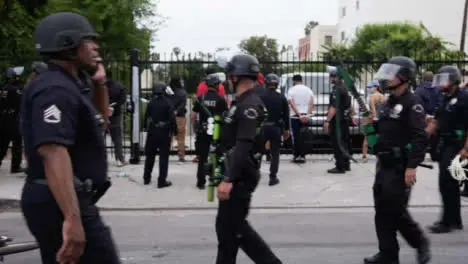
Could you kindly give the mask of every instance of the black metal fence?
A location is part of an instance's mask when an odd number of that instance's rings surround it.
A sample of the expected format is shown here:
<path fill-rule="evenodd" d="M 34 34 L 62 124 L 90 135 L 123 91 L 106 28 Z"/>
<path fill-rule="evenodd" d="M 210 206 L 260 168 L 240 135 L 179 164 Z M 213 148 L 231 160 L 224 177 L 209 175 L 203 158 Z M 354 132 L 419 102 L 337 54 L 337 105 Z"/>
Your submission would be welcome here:
<path fill-rule="evenodd" d="M 190 118 L 193 98 L 198 85 L 203 80 L 206 68 L 213 68 L 221 74 L 222 70 L 218 67 L 213 55 L 164 55 L 158 54 L 148 58 L 139 58 L 133 64 L 130 58 L 106 60 L 106 65 L 112 78 L 119 81 L 127 88 L 127 92 L 132 95 L 132 99 L 140 101 L 140 122 L 142 120 L 146 104 L 150 98 L 152 84 L 158 81 L 168 82 L 171 77 L 180 76 L 184 81 L 185 87 L 191 96 L 188 100 L 187 105 L 185 147 L 186 153 L 193 154 L 195 137 L 192 123 Z M 328 77 L 325 70 L 328 61 L 321 59 L 301 61 L 296 58 L 286 58 L 276 61 L 261 61 L 264 75 L 273 72 L 281 76 L 280 91 L 284 94 L 292 83 L 292 75 L 298 73 L 303 75 L 305 85 L 310 86 L 315 95 L 314 124 L 311 128 L 314 134 L 314 153 L 331 153 L 331 148 L 328 136 L 323 132 L 322 125 L 327 111 L 330 88 Z M 344 62 L 348 69 L 355 79 L 356 87 L 361 90 L 362 96 L 367 99 L 368 93 L 365 85 L 371 81 L 381 62 L 352 60 Z M 443 65 L 457 65 L 464 73 L 468 68 L 468 60 L 464 58 L 449 60 L 436 58 L 416 61 L 419 67 L 418 78 L 426 71 L 435 71 Z M 124 134 L 124 143 L 125 153 L 129 155 L 132 142 L 132 126 L 133 116 L 125 113 L 123 122 Z M 15 66 L 25 66 L 25 71 L 29 72 L 29 64 L 38 58 L 25 58 L 17 59 L 0 57 L 0 67 Z M 354 153 L 360 153 L 363 136 L 361 127 L 349 127 L 351 133 Z M 140 128 L 139 139 L 140 149 L 144 144 L 146 135 Z M 138 69 L 138 80 L 137 83 L 131 68 L 136 65 Z M 136 83 L 139 87 L 137 99 L 131 89 Z M 113 148 L 110 138 L 106 138 L 107 144 L 111 153 Z M 286 142 L 284 152 L 288 152 L 291 143 Z M 354 100 L 353 106 L 359 115 L 359 110 Z M 172 145 L 173 151 L 176 151 L 176 140 Z"/>

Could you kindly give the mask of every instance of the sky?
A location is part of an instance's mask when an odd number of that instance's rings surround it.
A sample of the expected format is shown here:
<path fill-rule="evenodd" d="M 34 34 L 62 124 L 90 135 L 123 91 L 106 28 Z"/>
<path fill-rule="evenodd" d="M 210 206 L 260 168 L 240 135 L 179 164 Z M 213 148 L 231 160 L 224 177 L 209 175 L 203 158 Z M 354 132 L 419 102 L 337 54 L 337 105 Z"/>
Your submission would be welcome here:
<path fill-rule="evenodd" d="M 299 38 L 304 36 L 304 27 L 310 20 L 315 20 L 324 25 L 335 25 L 338 19 L 338 0 L 332 0 L 207 0 L 159 0 L 156 11 L 167 18 L 165 25 L 156 33 L 156 40 L 152 43 L 154 52 L 163 53 L 170 53 L 173 47 L 180 47 L 183 52 L 187 53 L 206 52 L 213 53 L 217 48 L 224 47 L 230 48 L 233 53 L 238 50 L 237 46 L 241 40 L 254 35 L 264 35 L 277 39 L 280 45 L 290 45 L 297 46 Z"/>

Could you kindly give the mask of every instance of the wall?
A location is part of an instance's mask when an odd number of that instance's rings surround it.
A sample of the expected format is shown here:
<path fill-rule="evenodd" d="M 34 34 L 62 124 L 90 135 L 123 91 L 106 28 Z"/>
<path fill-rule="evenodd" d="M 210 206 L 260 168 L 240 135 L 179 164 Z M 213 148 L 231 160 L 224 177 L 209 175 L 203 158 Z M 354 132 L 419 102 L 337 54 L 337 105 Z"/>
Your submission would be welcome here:
<path fill-rule="evenodd" d="M 298 54 L 299 60 L 304 61 L 309 59 L 310 57 L 310 50 L 311 36 L 309 35 L 299 39 L 298 48 Z"/>
<path fill-rule="evenodd" d="M 312 29 L 310 36 L 310 53 L 312 58 L 315 59 L 320 59 L 319 55 L 325 51 L 324 47 L 322 46 L 326 44 L 326 36 L 330 36 L 332 39 L 332 43 L 336 41 L 337 41 L 337 26 L 333 25 L 320 25 Z"/>
<path fill-rule="evenodd" d="M 405 21 L 417 23 L 422 22 L 432 34 L 439 36 L 450 42 L 455 44 L 454 48 L 457 49 L 460 42 L 461 28 L 463 16 L 464 0 L 451 0 L 447 1 L 435 0 L 394 0 L 390 1 L 378 0 L 339 0 L 339 14 L 338 31 L 339 41 L 342 33 L 346 39 L 350 40 L 354 37 L 356 29 L 364 24 L 371 23 L 381 23 L 399 21 Z M 346 14 L 343 18 L 341 10 L 346 5 Z M 356 2 L 359 2 L 359 9 L 356 8 Z"/>

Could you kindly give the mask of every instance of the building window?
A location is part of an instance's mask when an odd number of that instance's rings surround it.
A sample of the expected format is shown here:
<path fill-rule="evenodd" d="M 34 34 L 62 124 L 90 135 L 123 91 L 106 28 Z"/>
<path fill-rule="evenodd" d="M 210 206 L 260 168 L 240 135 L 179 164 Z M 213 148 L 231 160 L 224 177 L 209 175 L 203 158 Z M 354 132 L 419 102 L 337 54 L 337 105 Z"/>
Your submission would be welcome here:
<path fill-rule="evenodd" d="M 341 7 L 341 17 L 345 17 L 346 15 L 346 7 Z"/>
<path fill-rule="evenodd" d="M 341 41 L 344 41 L 345 39 L 345 33 L 343 30 L 341 33 Z"/>
<path fill-rule="evenodd" d="M 333 39 L 333 37 L 329 35 L 326 35 L 325 37 L 324 44 L 328 46 L 332 45 Z"/>
<path fill-rule="evenodd" d="M 360 7 L 360 3 L 359 0 L 356 0 L 355 5 L 356 11 L 359 11 Z"/>

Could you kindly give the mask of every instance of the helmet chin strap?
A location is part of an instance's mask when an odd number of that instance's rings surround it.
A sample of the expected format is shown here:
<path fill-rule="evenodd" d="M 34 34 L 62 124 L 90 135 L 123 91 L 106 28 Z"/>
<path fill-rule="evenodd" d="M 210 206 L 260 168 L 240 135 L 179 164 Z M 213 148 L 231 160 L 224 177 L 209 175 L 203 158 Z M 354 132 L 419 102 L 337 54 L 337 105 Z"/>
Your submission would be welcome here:
<path fill-rule="evenodd" d="M 388 81 L 386 84 L 386 86 L 389 90 L 393 91 L 405 84 L 410 82 L 408 81 L 410 80 L 406 81 L 405 81 L 400 78 L 397 79 L 400 81 L 397 85 L 392 86 L 388 85 Z"/>

